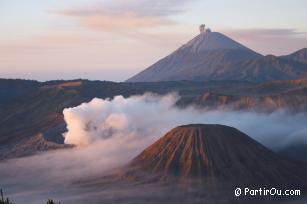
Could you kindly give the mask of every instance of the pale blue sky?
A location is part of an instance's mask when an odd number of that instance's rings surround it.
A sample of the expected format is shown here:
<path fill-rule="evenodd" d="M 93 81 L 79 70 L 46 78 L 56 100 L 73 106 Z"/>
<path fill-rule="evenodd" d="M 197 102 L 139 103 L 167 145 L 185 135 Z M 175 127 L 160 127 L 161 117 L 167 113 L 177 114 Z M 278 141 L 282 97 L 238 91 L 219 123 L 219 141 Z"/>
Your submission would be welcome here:
<path fill-rule="evenodd" d="M 279 55 L 286 54 L 307 46 L 307 0 L 260 0 L 256 1 L 238 0 L 223 1 L 219 0 L 159 0 L 155 1 L 145 0 L 63 0 L 59 1 L 49 0 L 0 0 L 0 77 L 15 78 L 28 78 L 42 80 L 62 78 L 66 79 L 79 77 L 84 78 L 120 81 L 145 68 L 166 55 L 197 34 L 197 26 L 203 22 L 214 30 L 225 34 L 253 49 L 263 54 L 272 54 Z"/>

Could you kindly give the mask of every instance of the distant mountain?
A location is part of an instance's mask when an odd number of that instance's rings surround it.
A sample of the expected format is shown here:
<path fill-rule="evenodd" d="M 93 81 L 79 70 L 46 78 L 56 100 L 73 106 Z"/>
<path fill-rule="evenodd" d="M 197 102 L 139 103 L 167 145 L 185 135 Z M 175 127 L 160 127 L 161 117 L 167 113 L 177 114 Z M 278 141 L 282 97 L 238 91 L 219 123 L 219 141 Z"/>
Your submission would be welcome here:
<path fill-rule="evenodd" d="M 236 94 L 222 94 L 211 92 L 204 92 L 203 95 L 193 100 L 195 104 L 200 107 L 206 107 L 210 109 L 229 110 L 247 110 L 259 112 L 273 112 L 277 110 L 286 110 L 296 112 L 306 112 L 307 108 L 305 104 L 307 103 L 307 87 L 303 88 L 297 88 L 297 90 L 291 90 L 283 92 L 278 92 L 273 90 L 271 91 L 276 93 L 272 94 L 266 94 L 264 89 L 247 89 L 246 91 L 250 90 L 252 92 L 248 95 Z M 260 94 L 257 94 L 257 91 L 260 91 Z M 288 90 L 285 87 L 284 90 Z"/>
<path fill-rule="evenodd" d="M 307 48 L 303 48 L 303 49 L 297 51 L 289 55 L 281 56 L 281 58 L 288 59 L 300 62 L 306 64 L 307 64 Z"/>
<path fill-rule="evenodd" d="M 23 97 L 31 93 L 32 92 L 37 90 L 40 84 L 38 81 L 27 80 L 15 79 L 0 79 L 0 106 L 2 106 L 6 105 L 10 103 L 10 101 Z"/>
<path fill-rule="evenodd" d="M 127 82 L 143 82 L 166 81 L 190 80 L 197 81 L 224 80 L 235 80 L 255 82 L 266 82 L 276 80 L 286 80 L 302 78 L 307 76 L 306 49 L 301 50 L 288 56 L 278 57 L 271 55 L 263 56 L 222 34 L 217 32 L 212 32 L 208 29 L 203 32 L 168 56 L 160 60 L 148 68 L 127 80 Z"/>
<path fill-rule="evenodd" d="M 283 158 L 263 146 L 245 134 L 234 128 L 222 125 L 215 125 L 193 124 L 176 127 L 167 133 L 167 134 L 146 149 L 134 159 L 126 168 L 128 169 L 121 177 L 131 180 L 147 182 L 174 181 L 182 182 L 195 181 L 205 183 L 209 183 L 213 182 L 216 185 L 226 186 L 233 185 L 266 186 L 281 186 L 284 188 L 288 186 L 302 186 L 306 185 L 307 177 L 307 167 Z"/>
<path fill-rule="evenodd" d="M 223 80 L 227 79 L 248 81 L 257 82 L 268 82 L 276 80 L 289 80 L 302 78 L 307 76 L 307 64 L 304 64 L 297 61 L 289 60 L 281 58 L 271 55 L 266 56 L 252 60 L 242 61 L 235 63 L 224 65 L 224 67 L 220 69 L 218 73 L 211 74 L 211 79 L 219 80 Z"/>
<path fill-rule="evenodd" d="M 204 75 L 208 76 L 217 72 L 223 65 L 237 61 L 247 60 L 260 58 L 262 56 L 255 52 L 235 41 L 220 33 L 208 30 L 200 34 L 190 41 L 168 56 L 164 58 L 140 73 L 127 80 L 129 82 L 161 81 L 178 80 L 193 80 L 200 75 Z"/>

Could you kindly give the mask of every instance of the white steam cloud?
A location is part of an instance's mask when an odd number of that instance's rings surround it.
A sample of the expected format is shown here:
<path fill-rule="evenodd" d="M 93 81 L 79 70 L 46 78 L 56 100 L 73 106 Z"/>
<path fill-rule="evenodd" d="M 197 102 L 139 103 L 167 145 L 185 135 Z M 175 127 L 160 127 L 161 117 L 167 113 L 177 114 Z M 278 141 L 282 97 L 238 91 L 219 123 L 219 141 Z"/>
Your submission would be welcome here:
<path fill-rule="evenodd" d="M 66 121 L 68 132 L 64 134 L 66 144 L 74 144 L 80 146 L 88 145 L 96 141 L 121 138 L 121 139 L 128 138 L 131 140 L 142 140 L 154 135 L 161 136 L 156 134 L 162 132 L 156 129 L 165 129 L 165 126 L 169 127 L 172 117 L 179 114 L 178 110 L 174 108 L 174 104 L 177 100 L 177 96 L 174 94 L 167 95 L 163 97 L 150 94 L 146 94 L 142 96 L 134 96 L 129 98 L 125 98 L 121 96 L 116 96 L 113 100 L 107 99 L 106 100 L 95 98 L 88 103 L 84 103 L 77 107 L 65 109 L 63 112 L 65 121 Z"/>
<path fill-rule="evenodd" d="M 265 145 L 272 148 L 277 148 L 296 141 L 306 142 L 307 119 L 304 114 L 289 115 L 288 113 L 281 111 L 269 114 L 263 113 L 248 112 L 216 111 L 206 111 L 190 107 L 183 109 L 174 106 L 179 98 L 177 94 L 170 94 L 163 96 L 155 95 L 150 93 L 140 96 L 134 96 L 127 98 L 121 96 L 117 96 L 113 99 L 101 99 L 95 98 L 88 103 L 84 103 L 79 106 L 72 108 L 68 108 L 63 111 L 68 130 L 64 135 L 65 139 L 65 143 L 80 146 L 85 146 L 98 141 L 103 141 L 107 142 L 114 141 L 121 141 L 127 145 L 137 141 L 143 145 L 149 144 L 169 130 L 179 125 L 195 123 L 222 124 L 235 127 L 249 135 Z"/>

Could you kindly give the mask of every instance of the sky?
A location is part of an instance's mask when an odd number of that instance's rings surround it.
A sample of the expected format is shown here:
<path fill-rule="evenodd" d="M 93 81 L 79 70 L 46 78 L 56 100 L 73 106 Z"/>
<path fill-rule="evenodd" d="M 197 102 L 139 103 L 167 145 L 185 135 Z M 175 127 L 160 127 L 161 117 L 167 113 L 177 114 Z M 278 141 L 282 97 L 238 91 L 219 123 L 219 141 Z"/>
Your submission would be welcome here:
<path fill-rule="evenodd" d="M 223 33 L 252 49 L 262 54 L 285 55 L 307 46 L 307 0 L 259 0 L 255 1 L 237 0 L 115 0 L 63 0 L 59 1 L 49 0 L 0 0 L 0 78 L 16 78 L 43 80 L 83 78 L 97 80 L 123 81 L 164 57 L 198 34 L 198 26 L 203 23 L 210 27 L 214 31 Z"/>

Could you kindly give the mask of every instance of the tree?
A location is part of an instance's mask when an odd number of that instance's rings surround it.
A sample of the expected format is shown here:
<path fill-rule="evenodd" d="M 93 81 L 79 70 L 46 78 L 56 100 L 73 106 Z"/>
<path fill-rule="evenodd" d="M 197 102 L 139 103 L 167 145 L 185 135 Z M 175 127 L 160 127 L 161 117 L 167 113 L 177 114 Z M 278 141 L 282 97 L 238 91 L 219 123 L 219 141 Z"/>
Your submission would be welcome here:
<path fill-rule="evenodd" d="M 9 198 L 4 199 L 3 192 L 3 191 L 1 188 L 0 191 L 1 197 L 0 204 L 12 204 L 9 200 Z"/>
<path fill-rule="evenodd" d="M 9 198 L 7 198 L 5 199 L 3 195 L 3 191 L 4 190 L 0 189 L 0 197 L 1 195 L 0 200 L 0 204 L 12 204 L 9 200 Z M 52 199 L 48 199 L 47 204 L 56 204 Z"/>
<path fill-rule="evenodd" d="M 52 199 L 48 199 L 47 204 L 56 204 Z M 59 202 L 59 204 L 60 204 L 60 203 Z"/>
<path fill-rule="evenodd" d="M 48 198 L 47 204 L 55 204 L 53 200 L 49 199 Z"/>

